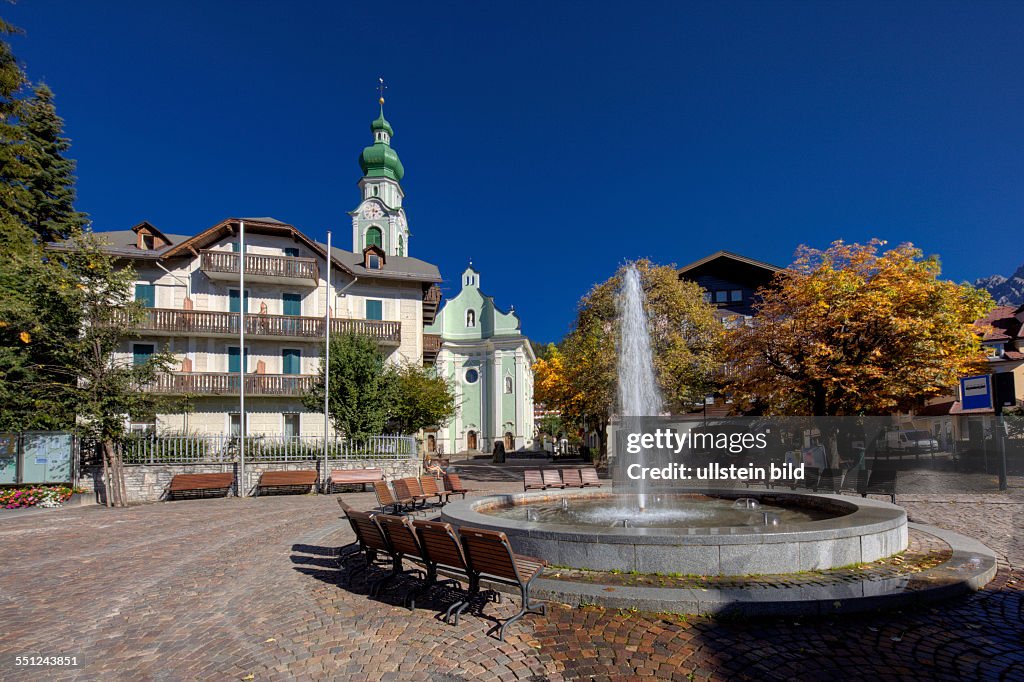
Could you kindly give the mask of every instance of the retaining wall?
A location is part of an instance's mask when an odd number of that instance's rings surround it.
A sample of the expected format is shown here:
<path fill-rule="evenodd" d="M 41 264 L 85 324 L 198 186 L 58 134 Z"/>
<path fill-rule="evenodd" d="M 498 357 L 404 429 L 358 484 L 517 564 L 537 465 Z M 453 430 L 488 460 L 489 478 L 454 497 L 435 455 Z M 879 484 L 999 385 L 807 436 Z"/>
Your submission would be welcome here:
<path fill-rule="evenodd" d="M 164 499 L 171 480 L 176 474 L 209 473 L 233 473 L 236 480 L 230 494 L 237 494 L 239 467 L 237 462 L 229 463 L 124 465 L 125 479 L 129 503 L 157 502 Z M 419 459 L 412 458 L 397 460 L 360 460 L 330 461 L 330 469 L 346 469 L 377 468 L 382 469 L 385 480 L 420 475 L 421 463 Z M 290 462 L 246 462 L 244 488 L 247 495 L 255 495 L 260 475 L 266 471 L 288 471 L 316 469 L 322 481 L 323 461 L 294 461 Z M 84 466 L 79 484 L 83 488 L 96 494 L 97 501 L 104 502 L 105 490 L 102 465 Z"/>

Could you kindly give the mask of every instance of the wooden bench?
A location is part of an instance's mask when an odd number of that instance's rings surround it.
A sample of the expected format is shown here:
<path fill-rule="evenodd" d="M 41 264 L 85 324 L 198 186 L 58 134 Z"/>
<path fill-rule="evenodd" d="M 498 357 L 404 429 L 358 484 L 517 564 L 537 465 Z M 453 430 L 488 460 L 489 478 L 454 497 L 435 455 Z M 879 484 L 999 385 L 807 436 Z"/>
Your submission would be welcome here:
<path fill-rule="evenodd" d="M 257 494 L 268 492 L 276 493 L 297 492 L 311 492 L 318 483 L 318 472 L 314 470 L 297 470 L 295 471 L 267 471 L 262 473 L 257 488 Z"/>
<path fill-rule="evenodd" d="M 378 468 L 371 468 L 369 469 L 349 469 L 331 470 L 327 488 L 327 492 L 334 492 L 334 487 L 344 485 L 359 485 L 364 492 L 366 484 L 371 484 L 383 481 L 383 471 Z"/>
<path fill-rule="evenodd" d="M 167 499 L 172 499 L 176 497 L 190 497 L 227 496 L 234 482 L 234 473 L 208 473 L 206 474 L 178 474 L 173 477 L 167 490 Z"/>

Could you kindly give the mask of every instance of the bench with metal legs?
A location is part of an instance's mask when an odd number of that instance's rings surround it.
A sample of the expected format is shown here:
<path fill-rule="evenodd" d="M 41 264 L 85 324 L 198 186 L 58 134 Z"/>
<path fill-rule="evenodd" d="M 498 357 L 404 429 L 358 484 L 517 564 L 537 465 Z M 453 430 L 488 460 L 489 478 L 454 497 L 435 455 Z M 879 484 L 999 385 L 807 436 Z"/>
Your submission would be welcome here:
<path fill-rule="evenodd" d="M 366 566 L 367 572 L 375 561 L 378 552 L 393 556 L 393 550 L 376 520 L 375 515 L 364 512 L 348 509 L 346 513 L 366 557 Z M 376 595 L 379 588 L 388 581 L 388 576 L 371 583 L 369 589 L 369 595 L 372 597 Z"/>
<path fill-rule="evenodd" d="M 470 597 L 479 592 L 481 579 L 519 587 L 521 594 L 521 607 L 519 612 L 500 625 L 496 625 L 489 632 L 498 631 L 498 639 L 504 642 L 504 634 L 508 626 L 524 617 L 528 613 L 546 614 L 546 604 L 530 601 L 529 593 L 532 583 L 542 573 L 547 561 L 515 554 L 504 532 L 465 527 L 458 531 L 466 557 L 470 580 Z"/>
<path fill-rule="evenodd" d="M 427 592 L 435 586 L 439 569 L 465 577 L 466 581 L 470 582 L 470 574 L 462 546 L 451 525 L 447 523 L 416 520 L 412 524 L 420 540 L 428 568 L 427 583 L 423 591 Z M 454 614 L 454 624 L 458 625 L 459 616 L 470 605 L 467 598 L 458 600 L 448 607 L 443 619 L 447 623 Z M 458 583 L 453 580 L 445 582 Z"/>
<path fill-rule="evenodd" d="M 387 515 L 379 515 L 375 517 L 390 547 L 390 554 L 392 561 L 392 569 L 390 575 L 386 577 L 382 583 L 380 588 L 401 575 L 416 574 L 424 575 L 424 571 L 419 569 L 405 570 L 403 562 L 407 559 L 424 567 L 429 578 L 430 569 L 419 539 L 408 518 L 404 517 Z M 410 610 L 415 609 L 415 599 L 422 590 L 415 590 L 406 595 L 404 601 Z"/>

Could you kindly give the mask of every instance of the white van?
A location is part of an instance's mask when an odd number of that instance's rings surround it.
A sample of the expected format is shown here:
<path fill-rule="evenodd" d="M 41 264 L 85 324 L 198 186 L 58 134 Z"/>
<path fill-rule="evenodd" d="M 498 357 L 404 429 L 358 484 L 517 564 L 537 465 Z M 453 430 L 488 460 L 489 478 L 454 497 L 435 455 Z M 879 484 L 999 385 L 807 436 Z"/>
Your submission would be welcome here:
<path fill-rule="evenodd" d="M 938 443 L 927 430 L 900 430 L 886 433 L 885 443 L 887 450 L 906 452 L 929 452 L 938 450 Z"/>

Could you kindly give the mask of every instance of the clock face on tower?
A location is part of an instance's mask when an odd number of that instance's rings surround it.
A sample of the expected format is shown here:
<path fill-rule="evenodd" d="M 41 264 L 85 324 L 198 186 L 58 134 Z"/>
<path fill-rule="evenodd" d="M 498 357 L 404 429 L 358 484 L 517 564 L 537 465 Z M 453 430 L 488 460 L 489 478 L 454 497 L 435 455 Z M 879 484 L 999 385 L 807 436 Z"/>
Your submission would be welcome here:
<path fill-rule="evenodd" d="M 370 219 L 378 219 L 383 216 L 383 212 L 379 206 L 375 203 L 371 202 L 364 207 L 363 212 L 363 217 Z"/>

